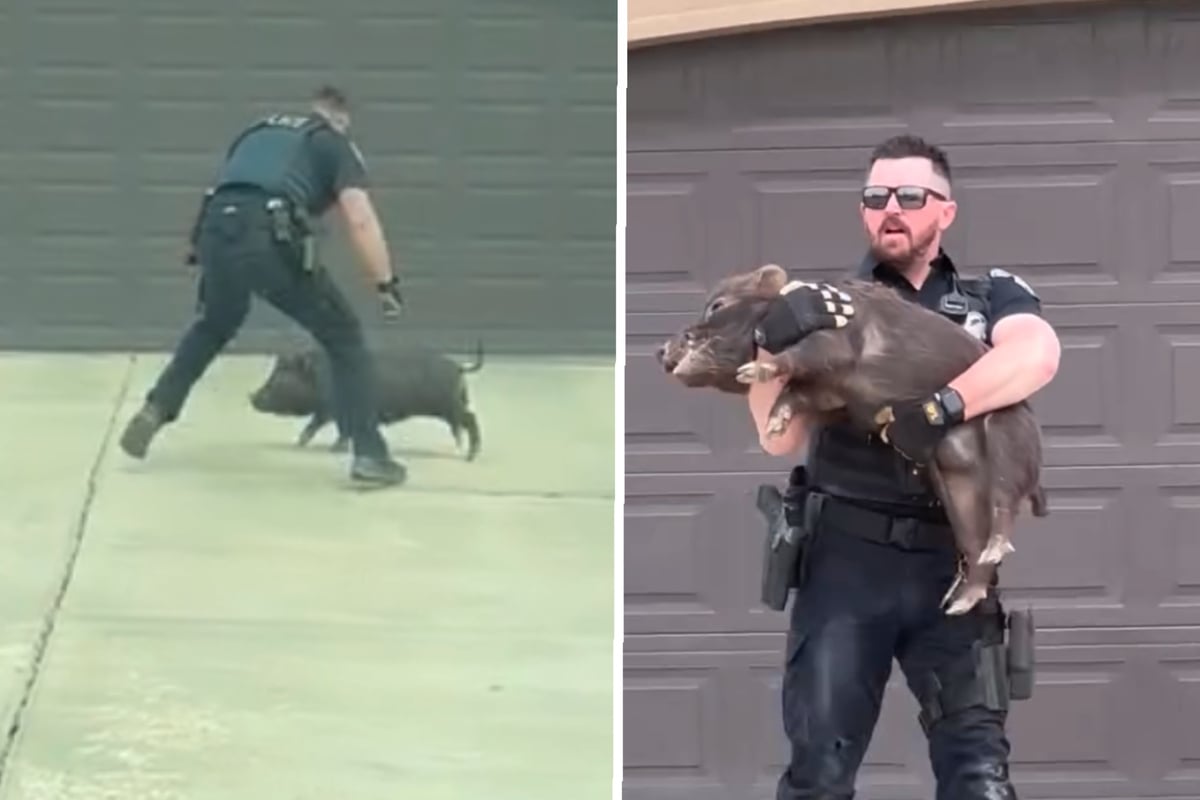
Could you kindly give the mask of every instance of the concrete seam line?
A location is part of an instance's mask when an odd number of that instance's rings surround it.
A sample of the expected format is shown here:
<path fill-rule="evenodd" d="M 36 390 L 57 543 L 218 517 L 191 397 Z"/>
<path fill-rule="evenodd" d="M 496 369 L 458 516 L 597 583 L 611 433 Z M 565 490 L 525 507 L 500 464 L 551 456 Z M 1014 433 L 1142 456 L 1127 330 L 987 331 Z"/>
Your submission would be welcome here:
<path fill-rule="evenodd" d="M 110 447 L 120 413 L 132 382 L 136 356 L 130 355 L 114 405 L 86 480 L 83 500 L 68 540 L 68 556 L 49 607 L 43 616 L 42 624 L 34 644 L 33 657 L 28 665 L 26 677 L 0 747 L 0 790 L 4 789 L 8 771 L 9 761 L 14 750 L 27 707 L 37 683 L 59 612 L 71 583 L 89 519 L 92 505 L 96 496 L 101 469 Z"/>

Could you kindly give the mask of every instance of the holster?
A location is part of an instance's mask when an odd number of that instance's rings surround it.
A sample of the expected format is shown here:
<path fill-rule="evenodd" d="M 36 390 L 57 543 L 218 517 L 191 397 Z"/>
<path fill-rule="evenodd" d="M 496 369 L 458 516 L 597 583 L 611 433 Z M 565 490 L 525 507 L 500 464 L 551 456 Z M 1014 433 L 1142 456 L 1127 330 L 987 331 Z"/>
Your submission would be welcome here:
<path fill-rule="evenodd" d="M 266 201 L 266 209 L 270 215 L 273 239 L 278 243 L 296 249 L 300 260 L 302 272 L 311 273 L 316 269 L 316 245 L 308 216 L 292 202 L 278 197 L 273 197 Z"/>
<path fill-rule="evenodd" d="M 1026 700 L 1032 697 L 1034 687 L 1036 666 L 1035 651 L 1035 626 L 1032 609 L 1010 611 L 1007 618 L 1007 671 L 1009 682 L 1009 695 L 1011 700 Z"/>
<path fill-rule="evenodd" d="M 766 484 L 758 486 L 756 506 L 766 520 L 760 600 L 765 606 L 776 611 L 784 610 L 791 590 L 802 585 L 805 576 L 806 554 L 813 532 L 816 506 L 803 482 L 795 480 L 795 473 L 786 493 L 782 493 L 773 485 Z"/>
<path fill-rule="evenodd" d="M 1032 696 L 1034 665 L 1032 612 L 1028 610 L 1004 613 L 997 598 L 993 595 L 985 599 L 974 613 L 979 613 L 988 618 L 981 638 L 963 658 L 971 662 L 971 670 L 949 670 L 955 677 L 930 671 L 919 678 L 920 723 L 927 736 L 940 719 L 971 707 L 980 707 L 995 711 L 1007 711 L 1011 701 L 1027 700 Z"/>

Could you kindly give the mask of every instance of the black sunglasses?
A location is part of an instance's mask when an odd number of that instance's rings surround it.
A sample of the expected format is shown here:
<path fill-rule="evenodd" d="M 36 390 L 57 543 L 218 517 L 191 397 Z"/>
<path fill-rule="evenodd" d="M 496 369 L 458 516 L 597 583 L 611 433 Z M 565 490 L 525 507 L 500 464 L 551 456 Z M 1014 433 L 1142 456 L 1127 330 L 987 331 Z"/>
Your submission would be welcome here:
<path fill-rule="evenodd" d="M 862 191 L 862 202 L 865 208 L 876 210 L 882 210 L 886 208 L 890 198 L 894 194 L 901 209 L 908 210 L 918 210 L 925 207 L 929 195 L 945 202 L 946 196 L 934 190 L 919 186 L 902 186 L 898 187 L 876 186 L 867 186 Z"/>

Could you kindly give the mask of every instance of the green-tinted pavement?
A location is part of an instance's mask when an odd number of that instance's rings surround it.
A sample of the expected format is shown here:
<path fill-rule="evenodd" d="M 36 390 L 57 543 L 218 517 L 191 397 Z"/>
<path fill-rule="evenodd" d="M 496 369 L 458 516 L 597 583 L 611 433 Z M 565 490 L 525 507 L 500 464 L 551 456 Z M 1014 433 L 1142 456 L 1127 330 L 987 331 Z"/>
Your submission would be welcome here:
<path fill-rule="evenodd" d="M 305 451 L 291 445 L 302 421 L 265 418 L 251 411 L 245 397 L 267 371 L 264 358 L 220 360 L 197 388 L 182 421 L 159 436 L 146 463 L 130 462 L 111 440 L 100 461 L 95 497 L 86 504 L 88 477 L 122 387 L 129 378 L 117 429 L 137 406 L 160 360 L 109 358 L 0 356 L 0 432 L 6 500 L 0 519 L 4 548 L 0 707 L 11 720 L 23 696 L 42 624 L 66 568 L 80 511 L 88 505 L 81 549 L 0 784 L 3 800 L 378 798 L 608 798 L 612 777 L 613 483 L 613 369 L 490 360 L 469 382 L 483 433 L 483 452 L 474 464 L 461 460 L 445 425 L 420 419 L 392 427 L 386 434 L 411 470 L 406 487 L 363 493 L 346 488 L 347 457 L 327 452 L 331 428 Z"/>

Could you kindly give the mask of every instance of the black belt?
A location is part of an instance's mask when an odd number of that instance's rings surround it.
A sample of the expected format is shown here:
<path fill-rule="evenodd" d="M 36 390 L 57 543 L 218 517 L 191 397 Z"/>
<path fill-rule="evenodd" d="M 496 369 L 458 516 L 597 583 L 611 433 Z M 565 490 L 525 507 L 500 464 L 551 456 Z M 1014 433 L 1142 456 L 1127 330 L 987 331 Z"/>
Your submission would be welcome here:
<path fill-rule="evenodd" d="M 807 498 L 808 503 L 816 503 L 819 507 L 815 511 L 816 522 L 831 524 L 851 535 L 877 543 L 892 545 L 908 550 L 954 550 L 956 546 L 952 529 L 948 523 L 932 522 L 901 514 L 890 514 L 858 505 L 848 500 L 814 491 Z"/>

